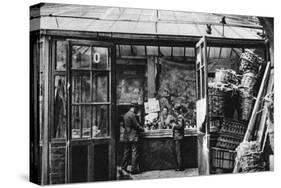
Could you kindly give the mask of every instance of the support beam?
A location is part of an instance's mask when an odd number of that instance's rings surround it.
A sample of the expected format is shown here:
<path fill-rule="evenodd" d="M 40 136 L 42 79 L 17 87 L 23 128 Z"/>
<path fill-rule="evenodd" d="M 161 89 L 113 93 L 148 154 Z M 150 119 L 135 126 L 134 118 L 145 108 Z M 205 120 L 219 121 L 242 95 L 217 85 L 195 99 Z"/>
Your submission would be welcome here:
<path fill-rule="evenodd" d="M 147 71 L 148 75 L 147 79 L 148 89 L 148 98 L 154 98 L 156 93 L 155 77 L 156 69 L 155 71 L 155 66 L 156 62 L 154 61 L 158 60 L 154 57 L 148 57 L 147 60 Z"/>
<path fill-rule="evenodd" d="M 48 156 L 49 150 L 48 146 L 49 140 L 48 136 L 49 130 L 48 124 L 49 125 L 48 119 L 49 115 L 49 69 L 50 71 L 49 64 L 49 43 L 50 43 L 47 37 L 43 36 L 40 42 L 42 42 L 42 48 L 40 52 L 40 63 L 42 63 L 44 68 L 44 75 L 43 73 L 44 79 L 44 87 L 43 85 L 44 91 L 43 102 L 44 110 L 43 114 L 44 118 L 43 125 L 43 130 L 41 130 L 40 129 L 40 133 L 43 131 L 42 142 L 42 150 L 41 179 L 41 184 L 45 186 L 48 182 L 48 161 L 49 157 Z"/>

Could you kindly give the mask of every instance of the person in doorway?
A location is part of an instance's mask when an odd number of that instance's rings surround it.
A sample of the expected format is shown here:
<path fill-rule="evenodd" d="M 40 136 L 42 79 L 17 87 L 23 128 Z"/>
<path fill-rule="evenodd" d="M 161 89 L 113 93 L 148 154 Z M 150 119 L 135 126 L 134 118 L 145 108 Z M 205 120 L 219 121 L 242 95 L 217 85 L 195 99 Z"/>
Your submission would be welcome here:
<path fill-rule="evenodd" d="M 184 170 L 182 158 L 182 148 L 184 136 L 184 131 L 185 123 L 183 115 L 184 111 L 184 107 L 180 104 L 176 104 L 175 106 L 175 110 L 174 110 L 176 118 L 172 122 L 172 126 L 173 136 L 175 143 L 175 149 L 177 166 L 176 171 L 182 171 Z"/>
<path fill-rule="evenodd" d="M 124 149 L 122 165 L 122 170 L 128 172 L 127 167 L 129 163 L 131 157 L 131 163 L 132 167 L 131 172 L 132 174 L 136 174 L 140 172 L 138 166 L 138 159 L 139 155 L 138 150 L 139 141 L 140 137 L 139 134 L 144 131 L 143 127 L 140 124 L 137 117 L 138 107 L 138 103 L 134 101 L 132 101 L 131 106 L 129 110 L 124 116 L 124 135 L 123 133 Z"/>
<path fill-rule="evenodd" d="M 159 123 L 160 126 L 158 127 L 161 129 L 168 129 L 172 127 L 171 123 L 173 120 L 174 119 L 172 115 L 170 114 L 169 113 L 168 107 L 164 106 L 161 113 L 160 112 Z"/>

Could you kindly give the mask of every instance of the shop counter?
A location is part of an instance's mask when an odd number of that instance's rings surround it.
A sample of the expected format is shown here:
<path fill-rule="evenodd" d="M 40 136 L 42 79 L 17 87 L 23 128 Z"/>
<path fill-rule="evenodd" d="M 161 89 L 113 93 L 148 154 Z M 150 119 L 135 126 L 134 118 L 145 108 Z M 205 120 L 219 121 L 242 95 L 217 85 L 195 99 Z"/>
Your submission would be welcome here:
<path fill-rule="evenodd" d="M 157 170 L 162 170 L 175 169 L 176 167 L 175 145 L 172 133 L 172 130 L 162 129 L 160 130 L 149 130 L 141 134 L 140 149 L 140 168 L 142 171 Z M 195 127 L 191 129 L 185 129 L 185 134 L 183 144 L 183 162 L 184 168 L 197 168 L 197 131 Z M 123 147 L 121 142 L 119 153 L 122 157 Z M 119 158 L 120 163 L 121 162 L 121 158 Z"/>

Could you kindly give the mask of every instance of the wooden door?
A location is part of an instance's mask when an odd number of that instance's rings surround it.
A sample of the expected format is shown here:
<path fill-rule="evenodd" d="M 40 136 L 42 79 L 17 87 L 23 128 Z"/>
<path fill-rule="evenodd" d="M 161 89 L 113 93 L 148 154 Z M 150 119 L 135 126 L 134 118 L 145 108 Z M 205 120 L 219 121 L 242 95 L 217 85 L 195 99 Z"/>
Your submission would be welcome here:
<path fill-rule="evenodd" d="M 198 132 L 198 169 L 200 175 L 206 175 L 210 173 L 210 136 L 209 132 L 208 109 L 208 69 L 207 65 L 206 46 L 206 39 L 204 35 L 196 45 L 196 93 L 197 97 L 196 106 L 196 121 Z"/>
<path fill-rule="evenodd" d="M 79 41 L 69 40 L 68 43 L 67 80 L 68 100 L 68 151 L 68 182 L 77 182 L 94 181 L 115 179 L 116 175 L 115 132 L 114 124 L 115 116 L 115 96 L 111 95 L 115 93 L 113 85 L 115 85 L 115 52 L 114 45 L 109 43 L 94 41 Z"/>

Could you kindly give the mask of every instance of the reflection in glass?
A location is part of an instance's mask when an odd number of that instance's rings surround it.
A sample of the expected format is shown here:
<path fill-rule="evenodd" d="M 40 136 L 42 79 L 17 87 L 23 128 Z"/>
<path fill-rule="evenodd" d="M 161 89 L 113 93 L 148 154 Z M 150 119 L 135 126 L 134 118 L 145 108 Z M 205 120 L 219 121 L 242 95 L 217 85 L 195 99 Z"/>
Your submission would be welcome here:
<path fill-rule="evenodd" d="M 90 66 L 90 62 L 91 56 L 90 47 L 86 46 L 73 46 L 72 49 L 72 68 L 89 68 Z"/>
<path fill-rule="evenodd" d="M 82 137 L 90 137 L 91 120 L 92 116 L 91 118 L 92 111 L 91 113 L 92 107 L 90 106 L 81 106 L 82 110 L 81 113 L 82 111 Z"/>
<path fill-rule="evenodd" d="M 108 102 L 108 78 L 107 74 L 104 74 L 97 73 L 93 74 L 93 86 L 92 84 L 93 92 L 93 102 Z"/>
<path fill-rule="evenodd" d="M 85 102 L 89 102 L 91 101 L 90 86 L 90 74 L 85 72 L 83 73 L 85 74 L 73 74 L 72 79 L 72 102 L 75 103 Z"/>
<path fill-rule="evenodd" d="M 93 47 L 92 50 L 93 50 L 92 54 L 93 52 L 92 60 L 93 64 L 93 68 L 100 69 L 105 69 L 109 68 L 108 55 L 108 48 L 98 47 Z"/>
<path fill-rule="evenodd" d="M 96 113 L 94 114 L 93 115 L 93 122 L 92 133 L 93 137 L 103 137 L 108 136 L 109 118 L 109 109 L 107 105 L 98 105 L 100 106 L 96 106 L 96 110 L 92 112 Z"/>
<path fill-rule="evenodd" d="M 104 105 L 88 106 L 83 105 L 81 106 L 73 106 L 72 109 L 72 138 L 81 138 L 81 125 L 82 127 L 82 138 L 89 138 L 91 135 L 91 130 L 92 132 L 92 137 L 104 137 L 108 136 L 109 118 L 109 107 L 108 105 Z M 91 128 L 92 125 L 92 130 Z"/>
<path fill-rule="evenodd" d="M 58 70 L 65 70 L 66 68 L 66 42 L 64 41 L 56 41 L 56 62 L 55 69 Z"/>
<path fill-rule="evenodd" d="M 72 109 L 72 121 L 71 119 L 72 127 L 72 138 L 80 138 L 80 134 L 81 128 L 80 130 L 81 122 L 81 109 L 80 111 L 81 107 L 79 106 L 73 106 Z"/>
<path fill-rule="evenodd" d="M 54 124 L 52 132 L 53 132 L 52 135 L 53 138 L 65 138 L 66 136 L 66 94 L 65 81 L 65 77 L 63 76 L 56 76 L 55 79 L 55 90 L 54 96 L 55 94 L 54 101 Z"/>

